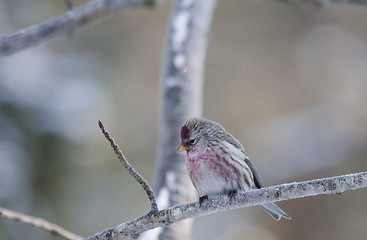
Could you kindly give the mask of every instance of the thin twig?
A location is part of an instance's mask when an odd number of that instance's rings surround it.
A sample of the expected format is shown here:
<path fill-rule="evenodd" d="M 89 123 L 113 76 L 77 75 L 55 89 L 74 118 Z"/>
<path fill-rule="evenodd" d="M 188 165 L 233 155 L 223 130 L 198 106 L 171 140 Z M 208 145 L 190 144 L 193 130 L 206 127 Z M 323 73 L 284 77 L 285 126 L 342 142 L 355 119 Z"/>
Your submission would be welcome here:
<path fill-rule="evenodd" d="M 158 210 L 158 208 L 154 194 L 154 193 L 151 187 L 141 175 L 131 166 L 122 152 L 114 141 L 114 140 L 107 131 L 108 130 L 105 130 L 104 126 L 100 120 L 99 122 L 99 126 L 107 140 L 110 142 L 113 149 L 115 153 L 118 157 L 120 161 L 127 170 L 136 180 L 142 187 L 146 192 L 150 201 L 151 205 L 151 212 L 159 211 Z"/>
<path fill-rule="evenodd" d="M 68 33 L 73 30 L 82 25 L 84 25 L 93 19 L 100 15 L 124 8 L 132 7 L 145 6 L 152 7 L 152 0 L 93 0 L 77 8 L 74 8 L 62 15 L 39 24 L 34 25 L 10 34 L 6 35 L 0 37 L 0 55 L 8 55 L 25 48 L 43 42 L 48 39 L 55 36 Z"/>
<path fill-rule="evenodd" d="M 133 220 L 121 224 L 115 227 L 111 228 L 87 238 L 87 240 L 94 240 L 133 239 L 143 232 L 152 229 L 165 226 L 186 219 L 215 213 L 227 210 L 252 206 L 266 203 L 326 194 L 340 194 L 347 190 L 353 190 L 367 187 L 367 172 L 361 172 L 352 174 L 300 182 L 279 185 L 245 192 L 241 192 L 229 199 L 228 195 L 222 195 L 211 198 L 200 207 L 199 202 L 192 203 L 176 206 L 163 210 L 145 215 Z"/>
<path fill-rule="evenodd" d="M 4 218 L 31 225 L 32 226 L 49 232 L 55 235 L 57 235 L 65 239 L 72 240 L 82 240 L 83 238 L 73 233 L 68 231 L 57 225 L 49 222 L 43 219 L 30 216 L 25 214 L 10 210 L 0 207 L 0 216 Z"/>

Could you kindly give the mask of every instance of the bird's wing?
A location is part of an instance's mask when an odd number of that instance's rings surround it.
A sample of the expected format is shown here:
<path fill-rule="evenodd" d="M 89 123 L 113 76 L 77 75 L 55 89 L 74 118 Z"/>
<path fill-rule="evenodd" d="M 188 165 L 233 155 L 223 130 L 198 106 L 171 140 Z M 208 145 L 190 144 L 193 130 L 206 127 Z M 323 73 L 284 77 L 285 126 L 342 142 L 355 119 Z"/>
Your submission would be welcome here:
<path fill-rule="evenodd" d="M 237 141 L 230 142 L 228 141 L 223 141 L 222 144 L 223 145 L 230 151 L 232 160 L 233 160 L 238 164 L 242 166 L 246 169 L 247 169 L 248 175 L 248 179 L 253 179 L 254 183 L 257 188 L 261 188 L 263 186 L 257 172 L 256 171 L 250 162 L 244 151 L 242 146 L 240 144 L 236 145 L 232 144 Z"/>
<path fill-rule="evenodd" d="M 241 162 L 242 166 L 243 164 L 247 164 L 251 171 L 253 175 L 254 179 L 255 185 L 257 188 L 261 188 L 264 187 L 258 173 L 257 172 L 251 163 L 249 159 L 245 153 L 243 146 L 240 143 L 236 138 L 229 134 L 228 135 L 227 140 L 230 144 L 228 145 L 231 145 L 238 149 L 238 151 L 234 151 L 238 154 L 234 154 L 238 156 L 238 158 L 236 158 L 236 160 Z"/>
<path fill-rule="evenodd" d="M 250 168 L 252 172 L 254 177 L 254 181 L 257 188 L 261 188 L 265 186 L 262 183 L 258 173 L 257 172 L 251 163 L 248 157 L 247 159 L 246 157 L 245 161 L 246 163 Z"/>

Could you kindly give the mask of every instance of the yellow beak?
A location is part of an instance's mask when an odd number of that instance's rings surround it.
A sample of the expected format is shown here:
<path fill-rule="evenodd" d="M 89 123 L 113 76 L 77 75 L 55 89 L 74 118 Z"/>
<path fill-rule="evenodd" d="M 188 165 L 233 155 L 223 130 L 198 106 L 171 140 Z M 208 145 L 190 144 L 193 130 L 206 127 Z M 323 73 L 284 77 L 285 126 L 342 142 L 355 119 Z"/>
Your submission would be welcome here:
<path fill-rule="evenodd" d="M 178 152 L 183 151 L 188 149 L 188 146 L 181 144 L 177 151 Z"/>

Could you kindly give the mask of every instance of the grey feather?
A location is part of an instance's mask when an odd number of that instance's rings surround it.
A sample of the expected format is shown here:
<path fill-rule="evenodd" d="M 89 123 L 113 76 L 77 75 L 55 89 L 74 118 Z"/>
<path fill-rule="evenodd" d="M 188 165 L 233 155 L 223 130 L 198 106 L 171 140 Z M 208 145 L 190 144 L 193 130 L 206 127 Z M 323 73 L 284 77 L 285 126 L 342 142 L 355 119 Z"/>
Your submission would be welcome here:
<path fill-rule="evenodd" d="M 269 214 L 270 215 L 276 220 L 280 220 L 281 217 L 283 217 L 290 220 L 292 218 L 289 216 L 281 209 L 276 205 L 273 203 L 267 203 L 262 205 L 261 205 Z"/>

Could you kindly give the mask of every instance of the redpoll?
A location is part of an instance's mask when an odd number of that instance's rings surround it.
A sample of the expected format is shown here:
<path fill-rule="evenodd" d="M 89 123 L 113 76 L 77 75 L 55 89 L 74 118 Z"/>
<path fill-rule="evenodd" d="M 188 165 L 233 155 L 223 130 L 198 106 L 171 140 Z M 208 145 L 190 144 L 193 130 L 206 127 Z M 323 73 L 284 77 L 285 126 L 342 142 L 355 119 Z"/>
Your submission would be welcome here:
<path fill-rule="evenodd" d="M 181 145 L 177 152 L 187 150 L 187 167 L 192 181 L 200 197 L 200 203 L 210 195 L 226 193 L 231 195 L 239 191 L 245 191 L 264 187 L 259 176 L 246 155 L 243 147 L 238 140 L 226 131 L 220 124 L 206 119 L 198 118 L 194 118 L 187 121 L 181 128 Z M 278 220 L 282 217 L 291 219 L 286 213 L 273 203 L 266 203 L 261 206 L 275 219 Z"/>

